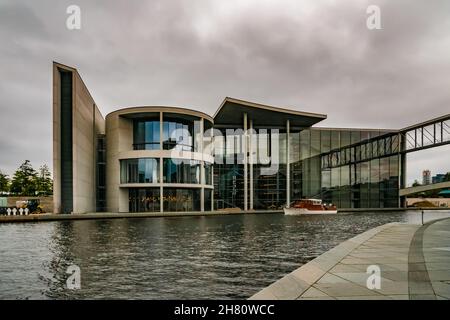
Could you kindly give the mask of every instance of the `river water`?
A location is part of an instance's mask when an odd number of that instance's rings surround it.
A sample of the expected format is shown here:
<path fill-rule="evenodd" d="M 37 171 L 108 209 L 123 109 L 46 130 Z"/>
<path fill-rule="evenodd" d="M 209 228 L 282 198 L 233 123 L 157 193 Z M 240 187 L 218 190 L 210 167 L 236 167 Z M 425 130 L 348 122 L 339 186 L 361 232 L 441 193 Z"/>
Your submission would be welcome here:
<path fill-rule="evenodd" d="M 285 216 L 281 214 L 258 214 L 205 217 L 185 217 L 147 218 L 0 224 L 0 299 L 229 299 L 245 299 L 295 269 L 345 240 L 374 227 L 390 222 L 420 223 L 421 217 L 419 212 L 368 213 L 362 213 L 314 216 Z M 74 264 L 81 268 L 81 290 L 67 290 L 67 267 Z M 430 212 L 425 212 L 425 220 L 449 216 L 450 213 Z"/>

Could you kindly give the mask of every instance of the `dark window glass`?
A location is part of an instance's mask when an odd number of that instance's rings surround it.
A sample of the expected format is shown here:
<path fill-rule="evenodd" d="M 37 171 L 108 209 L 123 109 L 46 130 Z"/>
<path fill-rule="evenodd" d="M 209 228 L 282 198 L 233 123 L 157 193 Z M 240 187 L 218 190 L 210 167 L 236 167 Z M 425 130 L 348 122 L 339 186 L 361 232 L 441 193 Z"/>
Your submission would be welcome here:
<path fill-rule="evenodd" d="M 186 159 L 164 159 L 163 183 L 181 183 L 200 184 L 200 162 L 198 161 Z"/>
<path fill-rule="evenodd" d="M 159 182 L 159 159 L 147 158 L 140 159 L 131 159 L 121 160 L 121 184 L 134 183 L 155 183 Z"/>
<path fill-rule="evenodd" d="M 165 118 L 163 124 L 163 149 L 168 150 L 172 149 L 176 147 L 180 150 L 187 151 L 194 151 L 194 121 L 190 121 L 181 119 L 177 119 Z"/>
<path fill-rule="evenodd" d="M 133 144 L 134 150 L 160 150 L 160 123 L 159 119 L 151 119 L 143 120 L 139 119 L 134 121 L 133 126 Z"/>
<path fill-rule="evenodd" d="M 205 182 L 203 182 L 207 185 L 211 185 L 212 183 L 212 164 L 210 163 L 205 162 L 204 165 L 205 178 Z"/>
<path fill-rule="evenodd" d="M 168 188 L 164 188 L 163 191 L 164 195 L 163 200 L 163 207 L 165 212 L 190 211 L 201 211 L 200 202 L 201 194 L 200 196 L 201 189 L 188 189 Z"/>
<path fill-rule="evenodd" d="M 129 188 L 129 212 L 160 212 L 160 188 Z"/>
<path fill-rule="evenodd" d="M 205 189 L 204 192 L 204 210 L 207 211 L 211 211 L 212 209 L 212 197 L 212 190 L 210 189 Z"/>

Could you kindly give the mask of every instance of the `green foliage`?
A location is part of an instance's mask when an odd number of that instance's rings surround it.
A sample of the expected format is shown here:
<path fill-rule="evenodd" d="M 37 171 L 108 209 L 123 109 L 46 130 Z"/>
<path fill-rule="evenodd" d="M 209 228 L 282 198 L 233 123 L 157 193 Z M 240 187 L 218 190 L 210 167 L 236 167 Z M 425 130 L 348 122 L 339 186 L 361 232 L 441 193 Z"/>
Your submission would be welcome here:
<path fill-rule="evenodd" d="M 0 171 L 0 194 L 4 193 L 8 193 L 9 191 L 10 184 L 10 180 L 8 176 Z"/>
<path fill-rule="evenodd" d="M 13 175 L 10 186 L 10 192 L 16 195 L 26 196 L 48 195 L 52 194 L 53 184 L 50 172 L 48 166 L 46 165 L 41 166 L 38 171 L 33 168 L 29 160 L 25 160 Z"/>
<path fill-rule="evenodd" d="M 417 181 L 419 180 L 415 180 L 412 185 L 412 187 L 416 187 L 422 185 Z"/>
<path fill-rule="evenodd" d="M 444 178 L 444 181 L 450 181 L 450 172 L 447 172 Z"/>
<path fill-rule="evenodd" d="M 11 183 L 11 189 L 10 187 L 11 192 L 17 195 L 30 196 L 36 196 L 36 182 L 37 174 L 31 164 L 29 160 L 25 160 L 25 161 L 16 171 L 13 176 Z"/>
<path fill-rule="evenodd" d="M 37 191 L 39 195 L 48 195 L 52 194 L 53 188 L 53 181 L 48 166 L 44 164 L 44 165 L 39 168 L 38 173 L 36 179 L 36 185 Z"/>

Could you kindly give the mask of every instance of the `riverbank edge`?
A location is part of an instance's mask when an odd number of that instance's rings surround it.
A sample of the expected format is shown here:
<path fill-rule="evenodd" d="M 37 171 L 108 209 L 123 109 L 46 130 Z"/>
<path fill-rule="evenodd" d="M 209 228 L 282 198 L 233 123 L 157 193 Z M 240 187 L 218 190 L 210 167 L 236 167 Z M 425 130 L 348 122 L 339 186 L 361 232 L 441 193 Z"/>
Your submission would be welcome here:
<path fill-rule="evenodd" d="M 232 211 L 221 210 L 219 211 L 209 211 L 201 212 L 197 211 L 193 212 L 168 212 L 126 213 L 96 213 L 74 214 L 55 214 L 49 213 L 43 214 L 7 216 L 0 216 L 0 223 L 23 222 L 39 222 L 50 221 L 73 220 L 109 219 L 133 218 L 184 217 L 189 217 L 196 216 L 201 217 L 231 215 L 254 214 L 283 214 L 283 210 L 272 210 Z M 362 209 L 346 209 L 338 210 L 338 214 L 346 214 L 364 212 L 368 211 L 373 212 L 417 211 L 426 210 L 449 210 L 449 208 L 384 208 Z"/>
<path fill-rule="evenodd" d="M 249 298 L 249 300 L 294 300 L 298 298 L 329 271 L 351 252 L 362 244 L 382 231 L 393 226 L 405 224 L 406 223 L 392 222 L 371 229 L 343 242 L 326 252 L 276 281 L 267 287 L 261 290 Z"/>

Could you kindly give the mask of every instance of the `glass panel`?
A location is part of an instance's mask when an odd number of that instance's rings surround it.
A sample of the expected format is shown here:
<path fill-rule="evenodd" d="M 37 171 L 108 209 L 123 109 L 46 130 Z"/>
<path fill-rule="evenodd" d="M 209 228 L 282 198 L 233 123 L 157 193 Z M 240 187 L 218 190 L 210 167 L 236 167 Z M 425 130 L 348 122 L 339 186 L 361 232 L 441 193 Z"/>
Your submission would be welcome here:
<path fill-rule="evenodd" d="M 147 158 L 143 158 L 141 159 L 131 159 L 121 160 L 121 184 L 136 183 L 159 183 L 159 159 Z"/>
<path fill-rule="evenodd" d="M 163 178 L 164 183 L 179 183 L 200 184 L 200 163 L 199 161 L 184 159 L 164 159 L 164 167 Z"/>
<path fill-rule="evenodd" d="M 319 154 L 320 152 L 321 143 L 320 136 L 320 131 L 316 130 L 312 130 L 310 131 L 311 137 L 311 155 L 309 156 L 313 157 Z"/>
<path fill-rule="evenodd" d="M 361 132 L 359 131 L 352 131 L 351 134 L 351 144 L 353 144 L 357 143 L 361 141 Z"/>
<path fill-rule="evenodd" d="M 360 204 L 362 208 L 368 208 L 370 207 L 369 200 L 369 194 L 370 172 L 370 167 L 369 162 L 363 162 L 359 165 L 361 166 L 360 171 L 361 180 L 360 193 Z"/>
<path fill-rule="evenodd" d="M 332 131 L 331 134 L 331 150 L 340 148 L 340 132 L 338 131 Z"/>
<path fill-rule="evenodd" d="M 340 207 L 343 208 L 349 208 L 351 207 L 350 202 L 350 170 L 349 166 L 342 166 L 340 169 Z"/>
<path fill-rule="evenodd" d="M 212 164 L 210 163 L 205 162 L 204 164 L 205 180 L 205 184 L 210 185 L 212 184 Z"/>
<path fill-rule="evenodd" d="M 163 200 L 164 208 L 163 206 L 165 212 L 192 211 L 200 211 L 200 195 L 201 189 L 186 189 L 168 188 L 164 188 L 163 192 L 164 194 Z"/>
<path fill-rule="evenodd" d="M 310 157 L 310 130 L 304 130 L 300 132 L 300 158 L 301 160 L 306 159 Z"/>
<path fill-rule="evenodd" d="M 350 132 L 348 131 L 341 131 L 341 140 L 340 147 L 342 148 L 347 146 L 350 145 Z"/>
<path fill-rule="evenodd" d="M 321 132 L 321 152 L 324 153 L 329 152 L 331 148 L 331 132 L 327 130 L 325 130 Z"/>
<path fill-rule="evenodd" d="M 160 188 L 145 188 L 140 189 L 134 188 L 129 188 L 129 212 L 160 212 Z"/>
<path fill-rule="evenodd" d="M 133 142 L 134 150 L 158 150 L 160 147 L 160 129 L 159 120 L 134 120 L 133 127 Z"/>
<path fill-rule="evenodd" d="M 211 211 L 212 209 L 212 205 L 211 207 L 212 201 L 212 190 L 210 189 L 204 189 L 204 210 L 207 211 Z"/>
<path fill-rule="evenodd" d="M 373 208 L 377 208 L 380 206 L 379 191 L 380 185 L 379 187 L 380 177 L 380 172 L 379 159 L 374 159 L 370 161 L 370 207 Z"/>

